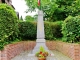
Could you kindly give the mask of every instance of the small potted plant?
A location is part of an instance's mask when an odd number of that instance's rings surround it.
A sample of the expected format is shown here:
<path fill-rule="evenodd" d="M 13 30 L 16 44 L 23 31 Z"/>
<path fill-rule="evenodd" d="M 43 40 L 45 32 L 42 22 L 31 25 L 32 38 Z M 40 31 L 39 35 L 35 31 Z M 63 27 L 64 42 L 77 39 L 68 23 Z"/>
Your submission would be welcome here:
<path fill-rule="evenodd" d="M 38 58 L 38 60 L 46 60 L 47 55 L 48 57 L 48 52 L 44 50 L 45 49 L 41 46 L 40 45 L 40 50 L 35 54 Z"/>

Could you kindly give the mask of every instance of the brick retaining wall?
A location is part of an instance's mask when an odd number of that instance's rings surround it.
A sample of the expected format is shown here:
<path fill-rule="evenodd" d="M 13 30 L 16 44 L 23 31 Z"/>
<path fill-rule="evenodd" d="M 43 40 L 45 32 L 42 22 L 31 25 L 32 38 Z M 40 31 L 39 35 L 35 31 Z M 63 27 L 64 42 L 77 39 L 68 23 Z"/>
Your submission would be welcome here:
<path fill-rule="evenodd" d="M 46 46 L 47 46 L 49 50 L 55 50 L 56 48 L 56 42 L 54 41 L 47 41 Z"/>
<path fill-rule="evenodd" d="M 3 51 L 0 51 L 0 60 L 11 60 L 11 58 L 12 58 L 24 51 L 32 50 L 36 44 L 37 43 L 33 41 L 27 42 L 29 41 L 22 41 L 22 42 L 11 44 L 10 44 L 6 46 L 5 47 Z M 74 44 L 62 42 L 56 41 L 47 41 L 46 43 L 47 47 L 51 50 L 57 50 L 68 56 L 74 60 L 80 60 L 80 44 Z"/>
<path fill-rule="evenodd" d="M 49 41 L 46 43 L 48 47 L 50 50 L 54 50 L 54 49 L 59 51 L 66 55 L 74 60 L 80 60 L 80 44 L 67 43 L 58 41 Z"/>
<path fill-rule="evenodd" d="M 56 42 L 56 49 L 64 54 L 68 56 L 74 60 L 80 60 L 80 44 L 73 44 L 62 42 Z"/>
<path fill-rule="evenodd" d="M 35 42 L 33 41 L 30 42 L 24 41 L 21 42 L 12 44 L 10 44 L 6 46 L 5 47 L 3 51 L 1 51 L 0 56 L 1 54 L 0 58 L 2 58 L 0 60 L 11 60 L 11 58 L 12 58 L 24 51 L 28 50 L 32 50 L 34 48 L 35 44 Z"/>

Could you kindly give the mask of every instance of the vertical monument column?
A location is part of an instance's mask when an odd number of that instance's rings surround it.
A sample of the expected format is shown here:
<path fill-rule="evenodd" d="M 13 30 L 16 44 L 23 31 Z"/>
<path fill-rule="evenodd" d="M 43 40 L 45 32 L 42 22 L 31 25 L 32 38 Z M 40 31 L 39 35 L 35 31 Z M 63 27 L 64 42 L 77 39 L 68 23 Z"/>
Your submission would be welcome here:
<path fill-rule="evenodd" d="M 40 46 L 43 46 L 45 50 L 49 51 L 48 50 L 48 48 L 46 46 L 45 34 L 44 30 L 44 26 L 43 15 L 43 11 L 39 10 L 38 13 L 37 28 L 37 34 L 36 45 L 33 50 L 32 53 L 33 54 L 34 54 L 39 51 Z"/>
<path fill-rule="evenodd" d="M 43 11 L 39 10 L 38 12 L 38 16 L 37 25 L 37 38 L 36 42 L 45 42 L 45 37 L 44 26 L 43 15 Z"/>

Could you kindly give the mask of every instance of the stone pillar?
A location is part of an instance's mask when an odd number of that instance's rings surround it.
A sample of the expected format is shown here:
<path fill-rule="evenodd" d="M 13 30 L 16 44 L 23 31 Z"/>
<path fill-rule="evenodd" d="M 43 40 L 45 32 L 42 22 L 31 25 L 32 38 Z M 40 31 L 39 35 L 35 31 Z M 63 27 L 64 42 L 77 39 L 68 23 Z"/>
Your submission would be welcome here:
<path fill-rule="evenodd" d="M 44 26 L 43 15 L 43 11 L 38 11 L 38 15 L 37 26 L 37 39 L 44 39 L 45 37 L 44 30 Z"/>
<path fill-rule="evenodd" d="M 38 13 L 37 28 L 37 34 L 36 45 L 32 52 L 32 54 L 34 54 L 39 51 L 40 46 L 43 46 L 46 51 L 49 51 L 47 47 L 46 46 L 45 35 L 44 30 L 44 26 L 43 15 L 43 11 L 39 10 Z"/>
<path fill-rule="evenodd" d="M 37 38 L 36 42 L 45 42 L 45 37 L 44 26 L 43 15 L 43 11 L 38 10 L 40 11 L 38 11 L 38 15 L 37 26 Z"/>

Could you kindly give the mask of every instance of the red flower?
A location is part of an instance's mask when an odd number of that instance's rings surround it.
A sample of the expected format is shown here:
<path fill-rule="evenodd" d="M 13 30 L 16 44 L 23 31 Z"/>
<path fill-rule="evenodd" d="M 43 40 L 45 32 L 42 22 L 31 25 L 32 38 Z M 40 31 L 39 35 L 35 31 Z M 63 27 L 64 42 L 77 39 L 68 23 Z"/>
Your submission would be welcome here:
<path fill-rule="evenodd" d="M 39 53 L 42 54 L 42 52 Z"/>

